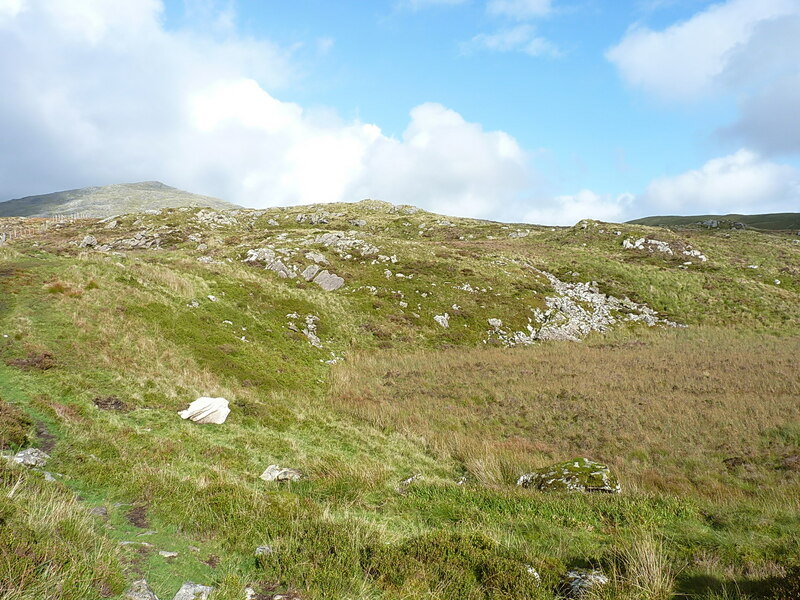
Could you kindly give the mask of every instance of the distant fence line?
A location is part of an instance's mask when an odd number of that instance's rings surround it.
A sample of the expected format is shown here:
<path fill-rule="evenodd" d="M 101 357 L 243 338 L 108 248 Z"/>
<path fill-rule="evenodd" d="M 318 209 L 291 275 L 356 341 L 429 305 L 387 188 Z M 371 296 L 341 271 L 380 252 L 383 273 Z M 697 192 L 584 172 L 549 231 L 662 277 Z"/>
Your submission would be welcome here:
<path fill-rule="evenodd" d="M 46 217 L 36 218 L 37 222 L 33 224 L 22 223 L 10 225 L 0 225 L 0 246 L 10 241 L 31 235 L 46 233 L 52 225 L 67 223 L 72 223 L 78 220 L 84 219 L 95 218 L 95 216 L 88 212 L 74 212 L 76 213 L 58 214 Z"/>

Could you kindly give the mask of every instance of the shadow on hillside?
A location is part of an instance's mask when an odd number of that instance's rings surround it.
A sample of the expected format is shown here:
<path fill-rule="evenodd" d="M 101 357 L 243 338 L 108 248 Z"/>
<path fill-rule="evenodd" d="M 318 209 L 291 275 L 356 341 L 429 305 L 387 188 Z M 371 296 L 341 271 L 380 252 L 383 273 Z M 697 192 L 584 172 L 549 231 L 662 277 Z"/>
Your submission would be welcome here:
<path fill-rule="evenodd" d="M 775 598 L 775 600 L 784 600 L 782 595 L 772 595 L 786 585 L 786 578 L 772 577 L 760 579 L 725 580 L 711 575 L 692 575 L 680 578 L 678 584 L 676 598 L 705 597 L 712 595 L 722 598 Z M 785 600 L 789 600 L 788 595 Z"/>

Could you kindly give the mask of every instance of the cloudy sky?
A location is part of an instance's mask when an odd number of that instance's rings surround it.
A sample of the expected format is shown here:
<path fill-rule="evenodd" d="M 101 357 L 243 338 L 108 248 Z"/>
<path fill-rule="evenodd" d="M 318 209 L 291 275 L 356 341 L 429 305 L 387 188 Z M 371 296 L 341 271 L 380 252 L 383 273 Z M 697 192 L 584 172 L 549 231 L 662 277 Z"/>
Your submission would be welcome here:
<path fill-rule="evenodd" d="M 78 187 L 150 180 L 256 207 L 378 198 L 454 215 L 568 225 L 584 217 L 621 220 L 652 214 L 800 211 L 800 0 L 126 0 L 0 0 L 0 200 Z"/>

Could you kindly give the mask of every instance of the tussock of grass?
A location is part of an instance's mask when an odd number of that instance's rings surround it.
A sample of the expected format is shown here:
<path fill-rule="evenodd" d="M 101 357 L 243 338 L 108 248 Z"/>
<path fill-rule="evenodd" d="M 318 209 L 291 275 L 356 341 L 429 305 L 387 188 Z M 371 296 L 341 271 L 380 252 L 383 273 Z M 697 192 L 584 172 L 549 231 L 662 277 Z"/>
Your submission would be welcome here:
<path fill-rule="evenodd" d="M 111 597 L 123 591 L 124 582 L 116 544 L 97 531 L 85 508 L 65 489 L 55 484 L 45 482 L 40 474 L 29 474 L 18 468 L 10 468 L 0 461 L 0 597 L 6 600 L 83 600 L 87 598 Z"/>

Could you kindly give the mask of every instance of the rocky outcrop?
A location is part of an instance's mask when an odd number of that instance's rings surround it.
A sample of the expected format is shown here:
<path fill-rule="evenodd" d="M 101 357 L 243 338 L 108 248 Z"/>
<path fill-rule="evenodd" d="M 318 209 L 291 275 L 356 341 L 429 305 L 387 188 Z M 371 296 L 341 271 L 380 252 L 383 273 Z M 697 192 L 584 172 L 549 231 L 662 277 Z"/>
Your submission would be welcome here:
<path fill-rule="evenodd" d="M 620 299 L 600 292 L 595 282 L 584 282 L 570 283 L 561 280 L 553 274 L 523 263 L 529 269 L 548 280 L 556 294 L 545 296 L 546 309 L 536 308 L 532 310 L 533 317 L 529 317 L 525 332 L 504 328 L 500 319 L 489 319 L 489 339 L 497 339 L 506 346 L 527 345 L 540 341 L 579 341 L 592 332 L 606 332 L 614 325 L 620 322 L 640 322 L 649 326 L 662 325 L 676 327 L 681 326 L 671 321 L 659 318 L 657 313 L 646 305 L 636 303 L 627 298 Z"/>
<path fill-rule="evenodd" d="M 577 458 L 570 461 L 557 464 L 523 475 L 517 480 L 517 485 L 542 491 L 596 492 L 613 493 L 621 493 L 621 487 L 617 479 L 606 465 L 584 458 Z"/>
<path fill-rule="evenodd" d="M 201 397 L 191 403 L 188 408 L 178 413 L 183 419 L 187 419 L 200 424 L 220 424 L 224 423 L 230 413 L 229 404 L 225 398 L 219 398 Z"/>

